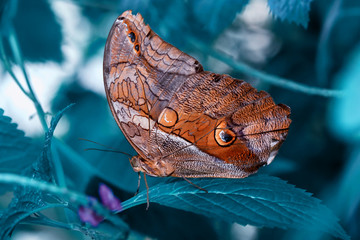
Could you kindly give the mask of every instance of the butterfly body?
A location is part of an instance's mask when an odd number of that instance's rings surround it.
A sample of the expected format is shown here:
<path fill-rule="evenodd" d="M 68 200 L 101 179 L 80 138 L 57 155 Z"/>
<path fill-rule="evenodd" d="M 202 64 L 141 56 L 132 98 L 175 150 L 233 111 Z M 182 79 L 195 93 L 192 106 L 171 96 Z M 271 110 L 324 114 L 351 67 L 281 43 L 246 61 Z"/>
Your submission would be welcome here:
<path fill-rule="evenodd" d="M 275 105 L 270 95 L 263 91 L 258 91 L 248 83 L 228 76 L 205 71 L 197 60 L 164 41 L 145 24 L 140 14 L 132 15 L 131 11 L 125 11 L 115 22 L 111 30 L 105 47 L 104 62 L 104 81 L 107 98 L 113 115 L 122 131 L 139 155 L 132 158 L 130 162 L 134 170 L 153 176 L 193 177 L 208 177 L 241 178 L 257 171 L 259 167 L 271 163 L 287 135 L 290 122 L 290 108 L 282 104 Z"/>

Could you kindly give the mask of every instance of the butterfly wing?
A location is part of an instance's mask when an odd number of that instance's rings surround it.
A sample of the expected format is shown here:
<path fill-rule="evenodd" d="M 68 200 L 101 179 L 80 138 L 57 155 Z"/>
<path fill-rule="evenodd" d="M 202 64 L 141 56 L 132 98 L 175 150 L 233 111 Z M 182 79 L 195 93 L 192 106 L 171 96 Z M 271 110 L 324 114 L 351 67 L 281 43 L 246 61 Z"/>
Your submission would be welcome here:
<path fill-rule="evenodd" d="M 104 69 L 104 80 L 105 90 L 112 113 L 120 128 L 128 140 L 143 159 L 153 159 L 158 153 L 157 148 L 153 146 L 151 138 L 151 132 L 162 109 L 166 106 L 174 91 L 182 85 L 187 76 L 203 70 L 202 66 L 193 58 L 169 44 L 165 42 L 145 24 L 140 14 L 132 15 L 131 11 L 126 11 L 115 21 L 111 29 L 105 46 L 103 67 Z"/>
<path fill-rule="evenodd" d="M 224 177 L 235 178 L 244 177 L 257 171 L 259 167 L 272 161 L 287 135 L 290 122 L 290 108 L 282 104 L 276 105 L 267 92 L 259 92 L 248 83 L 227 76 L 204 71 L 198 61 L 164 41 L 145 24 L 140 14 L 133 15 L 127 10 L 116 20 L 110 32 L 105 49 L 104 62 L 104 80 L 108 101 L 115 119 L 129 141 L 140 155 L 131 162 L 135 170 L 143 171 L 150 175 L 157 176 L 198 177 Z"/>

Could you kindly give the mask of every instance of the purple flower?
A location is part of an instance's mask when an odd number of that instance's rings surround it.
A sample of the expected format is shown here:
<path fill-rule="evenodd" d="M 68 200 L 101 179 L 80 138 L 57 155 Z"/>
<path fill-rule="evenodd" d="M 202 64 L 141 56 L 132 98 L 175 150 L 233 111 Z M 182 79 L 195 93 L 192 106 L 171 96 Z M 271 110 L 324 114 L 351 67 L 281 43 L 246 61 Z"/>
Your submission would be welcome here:
<path fill-rule="evenodd" d="M 108 186 L 104 184 L 100 184 L 99 189 L 99 195 L 102 202 L 104 206 L 106 206 L 109 210 L 114 211 L 121 211 L 122 209 L 121 203 L 119 199 L 116 197 L 114 195 L 112 191 Z"/>
<path fill-rule="evenodd" d="M 78 212 L 80 218 L 82 222 L 86 222 L 91 224 L 91 225 L 95 227 L 99 225 L 99 223 L 103 221 L 104 218 L 100 215 L 99 215 L 90 207 L 88 207 L 80 206 Z M 88 205 L 92 205 L 95 200 L 96 202 L 96 199 L 92 197 L 89 197 L 90 201 L 89 202 L 90 204 Z"/>
<path fill-rule="evenodd" d="M 80 206 L 78 212 L 80 218 L 82 222 L 85 222 L 90 224 L 95 227 L 99 225 L 104 219 L 105 218 L 100 215 L 98 215 L 92 207 L 92 206 L 97 200 L 93 197 L 89 197 L 89 205 L 87 206 Z M 99 189 L 99 194 L 102 204 L 107 208 L 112 211 L 121 211 L 122 209 L 121 203 L 119 199 L 115 197 L 112 191 L 108 186 L 104 184 L 100 184 Z"/>

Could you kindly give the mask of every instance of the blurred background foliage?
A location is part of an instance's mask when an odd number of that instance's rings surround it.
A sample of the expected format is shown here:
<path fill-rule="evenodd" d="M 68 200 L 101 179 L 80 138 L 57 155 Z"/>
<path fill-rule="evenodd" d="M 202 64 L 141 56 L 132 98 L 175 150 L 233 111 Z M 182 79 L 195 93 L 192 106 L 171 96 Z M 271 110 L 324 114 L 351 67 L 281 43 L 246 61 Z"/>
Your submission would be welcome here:
<path fill-rule="evenodd" d="M 132 171 L 127 156 L 99 151 L 83 151 L 90 147 L 100 147 L 78 138 L 89 139 L 133 155 L 136 153 L 124 138 L 110 113 L 103 88 L 102 73 L 102 56 L 107 35 L 114 20 L 124 11 L 130 9 L 135 13 L 140 12 L 151 28 L 165 40 L 198 59 L 206 70 L 227 74 L 251 82 L 256 88 L 268 91 L 278 103 L 283 103 L 291 107 L 293 121 L 288 137 L 275 161 L 260 171 L 283 178 L 300 188 L 306 189 L 324 202 L 340 219 L 342 225 L 353 239 L 360 239 L 360 144 L 360 2 L 355 0 L 325 0 L 301 1 L 311 3 L 309 16 L 289 7 L 295 5 L 294 0 L 282 1 L 286 6 L 276 6 L 276 1 L 254 0 L 211 1 L 159 0 L 34 0 L 1 0 L 0 5 L 1 29 L 2 38 L 14 28 L 32 87 L 46 113 L 55 113 L 71 103 L 76 103 L 62 118 L 55 133 L 58 151 L 58 156 L 61 160 L 67 186 L 94 196 L 94 184 L 102 180 L 117 189 L 116 193 L 122 201 L 132 196 L 137 187 L 137 174 Z M 147 236 L 157 239 L 168 239 L 170 234 L 172 239 L 305 239 L 301 232 L 240 226 L 153 204 L 146 213 L 143 206 L 133 208 L 124 213 L 126 221 L 139 235 L 131 236 L 137 239 Z M 43 131 L 32 102 L 21 92 L 2 63 L 0 67 L 0 106 L 32 140 L 35 152 L 40 150 L 43 139 Z M 243 63 L 268 74 L 307 86 L 325 89 L 341 90 L 331 98 L 279 83 L 273 84 L 250 73 L 256 70 L 241 71 L 229 63 Z M 50 234 L 58 235 L 57 239 L 83 239 L 81 234 L 27 225 L 16 229 L 13 239 L 25 239 L 31 234 L 42 239 L 48 239 Z M 18 165 L 7 165 L 7 171 L 20 172 L 26 162 Z M 4 41 L 5 52 L 15 63 L 10 45 Z M 0 200 L 0 207 L 6 207 L 6 194 Z M 21 67 L 13 66 L 14 74 L 21 75 Z M 73 161 L 79 156 L 86 159 L 87 163 Z M 163 179 L 150 178 L 151 185 Z M 19 81 L 24 83 L 26 79 L 19 77 Z M 28 157 L 30 162 L 36 158 Z M 221 59 L 214 53 L 221 54 Z M 47 114 L 48 121 L 52 114 Z"/>

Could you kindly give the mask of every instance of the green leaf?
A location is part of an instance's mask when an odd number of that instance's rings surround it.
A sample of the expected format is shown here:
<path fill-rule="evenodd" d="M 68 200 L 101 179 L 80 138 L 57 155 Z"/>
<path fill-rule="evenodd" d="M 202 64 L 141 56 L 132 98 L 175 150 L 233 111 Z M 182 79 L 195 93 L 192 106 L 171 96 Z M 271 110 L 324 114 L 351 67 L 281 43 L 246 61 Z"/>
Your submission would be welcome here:
<path fill-rule="evenodd" d="M 280 18 L 282 21 L 286 20 L 290 22 L 294 22 L 301 25 L 306 28 L 308 24 L 309 20 L 310 3 L 313 1 L 311 0 L 268 0 L 268 4 L 270 8 L 271 13 L 276 17 Z"/>
<path fill-rule="evenodd" d="M 11 118 L 4 115 L 4 110 L 0 109 L 0 172 L 20 172 L 26 167 L 31 165 L 36 159 L 41 150 L 34 144 L 30 138 L 23 136 L 25 135 L 23 131 L 17 129 L 17 124 L 11 122 Z M 0 190 L 1 193 L 1 187 Z"/>
<path fill-rule="evenodd" d="M 349 239 L 342 227 L 338 224 L 336 216 L 317 199 L 311 196 L 311 194 L 295 187 L 278 178 L 260 174 L 243 179 L 191 179 L 193 183 L 207 190 L 208 194 L 196 188 L 185 181 L 172 179 L 172 180 L 154 186 L 149 189 L 150 202 L 158 203 L 167 206 L 189 211 L 230 222 L 236 222 L 243 225 L 249 224 L 260 227 L 276 227 L 285 229 L 289 228 L 321 231 L 329 233 L 336 237 L 344 239 Z M 146 202 L 146 190 L 136 196 L 122 203 L 124 211 L 129 208 Z"/>

